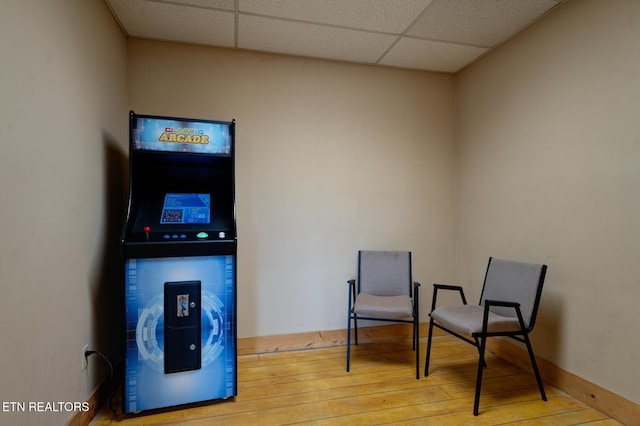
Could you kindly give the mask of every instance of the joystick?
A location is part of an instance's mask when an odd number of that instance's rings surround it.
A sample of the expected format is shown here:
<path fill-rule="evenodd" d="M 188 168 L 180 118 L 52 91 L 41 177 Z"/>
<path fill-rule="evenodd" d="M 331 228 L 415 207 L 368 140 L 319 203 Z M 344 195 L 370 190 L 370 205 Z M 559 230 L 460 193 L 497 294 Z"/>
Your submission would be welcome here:
<path fill-rule="evenodd" d="M 152 229 L 148 226 L 145 226 L 143 229 L 146 234 L 146 238 L 149 239 L 149 233 L 151 230 Z"/>

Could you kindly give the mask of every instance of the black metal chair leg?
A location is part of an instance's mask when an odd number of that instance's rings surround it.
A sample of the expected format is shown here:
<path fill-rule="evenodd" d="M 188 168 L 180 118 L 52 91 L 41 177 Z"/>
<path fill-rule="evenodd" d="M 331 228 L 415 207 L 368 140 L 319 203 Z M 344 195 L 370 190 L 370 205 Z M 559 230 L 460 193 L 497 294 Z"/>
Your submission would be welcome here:
<path fill-rule="evenodd" d="M 427 377 L 428 375 L 428 371 L 430 359 L 431 347 L 432 338 L 433 324 L 434 323 L 433 319 L 430 319 L 429 327 L 429 331 L 427 343 L 426 354 L 426 359 L 425 363 L 424 376 Z"/>
<path fill-rule="evenodd" d="M 541 397 L 543 401 L 547 401 L 547 399 L 543 384 L 535 358 L 530 341 L 527 335 L 525 333 L 524 338 L 531 362 L 532 366 L 537 382 Z"/>
<path fill-rule="evenodd" d="M 419 323 L 415 323 L 417 324 L 414 324 L 414 344 L 416 355 L 416 379 L 419 380 L 420 378 L 420 370 L 419 366 L 420 366 L 419 335 Z"/>
<path fill-rule="evenodd" d="M 474 337 L 476 344 L 476 349 L 477 347 L 480 354 L 480 343 L 478 337 Z M 485 368 L 487 367 L 486 362 L 483 356 L 483 367 Z"/>
<path fill-rule="evenodd" d="M 479 358 L 477 375 L 476 388 L 474 402 L 474 407 L 473 411 L 474 417 L 478 415 L 479 404 L 481 388 L 482 377 L 485 363 L 484 358 L 485 349 L 486 341 L 486 336 L 479 339 L 481 340 Z"/>
<path fill-rule="evenodd" d="M 417 331 L 415 323 L 413 325 L 412 342 L 412 350 L 416 350 L 416 341 L 417 343 L 416 335 Z"/>
<path fill-rule="evenodd" d="M 353 322 L 354 320 L 354 330 L 355 344 L 357 347 L 358 343 L 358 333 L 357 318 L 354 313 Z"/>
<path fill-rule="evenodd" d="M 350 372 L 350 354 L 351 334 L 351 316 L 349 315 L 348 323 L 347 336 L 347 351 L 346 368 L 346 372 Z"/>

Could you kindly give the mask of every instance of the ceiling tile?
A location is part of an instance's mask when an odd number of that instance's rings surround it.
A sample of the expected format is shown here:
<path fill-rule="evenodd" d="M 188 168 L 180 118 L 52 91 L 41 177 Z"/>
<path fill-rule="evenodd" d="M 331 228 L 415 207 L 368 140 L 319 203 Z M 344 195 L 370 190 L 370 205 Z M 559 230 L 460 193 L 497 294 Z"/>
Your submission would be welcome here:
<path fill-rule="evenodd" d="M 485 48 L 425 40 L 404 37 L 386 54 L 379 64 L 397 67 L 428 70 L 443 72 L 455 72 L 472 62 L 478 57 L 490 49 Z"/>
<path fill-rule="evenodd" d="M 312 57 L 368 63 L 375 63 L 396 39 L 396 36 L 297 22 L 241 14 L 239 18 L 239 32 L 238 47 L 241 48 Z"/>
<path fill-rule="evenodd" d="M 492 47 L 509 38 L 530 24 L 550 9 L 558 5 L 557 1 L 547 0 L 434 0 L 423 15 L 408 31 L 407 35 L 434 40 L 442 40 L 479 46 Z"/>
<path fill-rule="evenodd" d="M 129 36 L 175 41 L 199 44 L 207 44 L 228 47 L 233 47 L 235 38 L 234 29 L 235 16 L 233 12 L 228 12 L 198 7 L 187 7 L 183 5 L 135 0 L 108 0 L 118 17 L 119 21 Z"/>
<path fill-rule="evenodd" d="M 349 1 L 341 0 L 239 0 L 239 8 L 240 12 L 325 24 L 381 32 L 400 34 L 410 25 L 429 4 L 432 0 L 353 0 Z"/>
<path fill-rule="evenodd" d="M 193 6 L 206 7 L 204 8 L 219 9 L 233 11 L 235 10 L 235 0 L 172 0 L 167 3 L 174 3 Z"/>

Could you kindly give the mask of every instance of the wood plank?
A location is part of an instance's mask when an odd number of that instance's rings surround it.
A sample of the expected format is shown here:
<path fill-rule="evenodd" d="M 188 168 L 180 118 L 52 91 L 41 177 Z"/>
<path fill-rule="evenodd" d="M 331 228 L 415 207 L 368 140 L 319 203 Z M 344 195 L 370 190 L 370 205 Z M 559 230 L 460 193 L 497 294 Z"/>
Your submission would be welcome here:
<path fill-rule="evenodd" d="M 592 408 L 586 408 L 582 409 L 556 414 L 511 423 L 510 426 L 553 426 L 574 425 L 588 423 L 593 426 L 598 421 L 606 420 L 614 422 L 610 424 L 620 425 L 621 423 L 609 418 L 603 413 Z"/>
<path fill-rule="evenodd" d="M 484 406 L 481 404 L 479 416 L 474 416 L 469 406 L 464 410 L 437 415 L 433 415 L 426 418 L 416 418 L 409 420 L 405 420 L 400 423 L 391 423 L 409 425 L 413 424 L 456 425 L 467 424 L 477 426 L 484 426 L 504 424 L 539 418 L 569 412 L 583 407 L 584 405 L 565 395 L 560 397 L 550 398 L 547 402 L 539 400 L 535 401 L 511 402 L 507 400 L 500 405 Z M 469 400 L 470 404 L 473 404 L 472 400 Z M 572 423 L 564 423 L 567 425 Z"/>

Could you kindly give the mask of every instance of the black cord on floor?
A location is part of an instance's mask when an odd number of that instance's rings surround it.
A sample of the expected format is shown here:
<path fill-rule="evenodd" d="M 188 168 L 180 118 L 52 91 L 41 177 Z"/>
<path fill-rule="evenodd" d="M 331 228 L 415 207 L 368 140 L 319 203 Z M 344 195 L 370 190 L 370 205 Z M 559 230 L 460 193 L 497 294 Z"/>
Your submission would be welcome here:
<path fill-rule="evenodd" d="M 114 369 L 112 364 L 106 356 L 99 351 L 87 350 L 85 353 L 85 357 L 89 358 L 88 357 L 95 354 L 102 358 L 108 365 L 110 370 L 110 380 L 112 389 L 107 401 L 110 409 L 114 415 L 114 417 L 117 417 L 117 410 L 115 406 L 114 408 L 113 401 L 116 394 L 117 388 L 115 382 L 114 373 Z"/>

